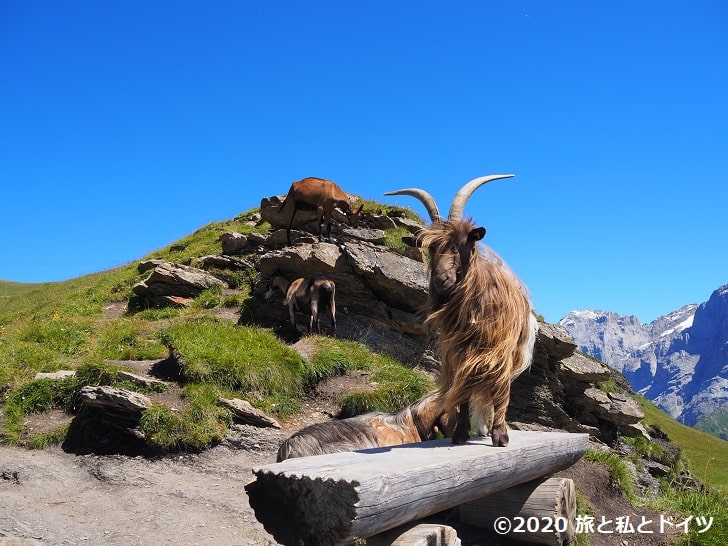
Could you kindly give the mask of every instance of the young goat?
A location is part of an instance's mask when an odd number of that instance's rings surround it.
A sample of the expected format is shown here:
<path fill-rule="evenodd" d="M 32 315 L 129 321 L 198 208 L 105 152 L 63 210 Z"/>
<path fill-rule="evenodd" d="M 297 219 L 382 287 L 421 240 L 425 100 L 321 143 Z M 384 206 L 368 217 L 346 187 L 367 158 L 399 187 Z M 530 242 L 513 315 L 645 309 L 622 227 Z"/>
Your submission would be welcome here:
<path fill-rule="evenodd" d="M 458 420 L 453 436 L 453 444 L 464 444 L 469 437 L 469 408 L 472 403 L 479 434 L 485 435 L 490 427 L 493 446 L 506 446 L 509 441 L 505 417 L 510 398 L 510 382 L 530 365 L 537 329 L 537 323 L 517 278 L 490 249 L 488 259 L 479 252 L 475 244 L 485 236 L 485 228 L 475 226 L 470 219 L 462 220 L 462 213 L 467 200 L 477 188 L 488 182 L 514 175 L 494 175 L 474 179 L 460 189 L 453 200 L 447 221 L 441 218 L 433 197 L 423 190 L 412 188 L 390 192 L 385 195 L 410 195 L 423 201 L 433 224 L 421 233 L 417 240 L 430 252 L 430 277 L 426 323 L 436 333 L 441 362 L 441 391 L 444 408 L 458 408 Z"/>
<path fill-rule="evenodd" d="M 265 299 L 269 299 L 277 288 L 284 296 L 284 305 L 288 305 L 291 323 L 295 329 L 295 311 L 309 311 L 308 332 L 312 333 L 314 326 L 317 333 L 320 333 L 320 324 L 319 315 L 321 308 L 326 307 L 329 312 L 333 332 L 336 333 L 335 282 L 322 275 L 316 275 L 309 278 L 298 278 L 291 283 L 284 277 L 276 274 L 270 281 L 268 289 L 265 295 Z"/>
<path fill-rule="evenodd" d="M 277 462 L 291 458 L 382 447 L 419 442 L 436 438 L 437 431 L 446 436 L 451 436 L 454 419 L 444 412 L 438 392 L 433 391 L 413 404 L 397 412 L 391 413 L 373 412 L 346 419 L 313 424 L 301 429 L 283 442 L 278 451 Z"/>
<path fill-rule="evenodd" d="M 322 228 L 325 220 L 327 227 L 327 234 L 329 242 L 331 242 L 331 215 L 334 209 L 338 207 L 341 211 L 345 213 L 352 227 L 358 227 L 359 220 L 363 205 L 354 210 L 349 196 L 334 182 L 320 178 L 308 177 L 292 184 L 286 197 L 280 207 L 281 211 L 289 201 L 292 208 L 289 224 L 287 230 L 287 242 L 291 245 L 290 232 L 297 210 L 313 210 L 317 211 L 318 233 L 319 242 L 322 240 Z"/>

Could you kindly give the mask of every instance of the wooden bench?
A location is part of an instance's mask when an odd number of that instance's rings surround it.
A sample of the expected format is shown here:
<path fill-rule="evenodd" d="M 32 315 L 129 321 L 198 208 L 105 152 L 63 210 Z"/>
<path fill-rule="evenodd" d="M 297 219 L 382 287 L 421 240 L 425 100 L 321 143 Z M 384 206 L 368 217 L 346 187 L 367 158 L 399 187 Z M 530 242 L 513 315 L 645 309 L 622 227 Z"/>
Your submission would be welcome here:
<path fill-rule="evenodd" d="M 358 539 L 368 538 L 399 526 L 476 500 L 567 468 L 576 462 L 587 450 L 589 435 L 558 432 L 509 431 L 511 444 L 505 448 L 493 448 L 489 438 L 474 437 L 463 446 L 454 446 L 448 439 L 359 451 L 290 459 L 283 462 L 254 468 L 255 479 L 245 488 L 257 518 L 277 541 L 285 545 L 325 546 L 351 543 Z"/>

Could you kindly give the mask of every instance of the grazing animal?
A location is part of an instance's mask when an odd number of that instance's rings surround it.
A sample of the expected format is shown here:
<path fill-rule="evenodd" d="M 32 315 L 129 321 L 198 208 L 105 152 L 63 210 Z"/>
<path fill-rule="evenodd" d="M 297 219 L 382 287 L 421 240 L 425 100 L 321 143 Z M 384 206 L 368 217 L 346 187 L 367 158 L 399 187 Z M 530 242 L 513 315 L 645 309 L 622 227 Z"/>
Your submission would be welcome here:
<path fill-rule="evenodd" d="M 419 442 L 436 438 L 437 431 L 446 436 L 451 435 L 455 419 L 449 417 L 443 409 L 438 391 L 433 391 L 409 406 L 397 412 L 389 413 L 373 412 L 345 419 L 313 424 L 299 430 L 281 444 L 277 456 L 277 462 L 291 458 L 382 447 Z"/>
<path fill-rule="evenodd" d="M 335 334 L 336 330 L 335 282 L 322 275 L 315 275 L 309 278 L 299 278 L 290 283 L 286 278 L 280 275 L 276 275 L 271 278 L 265 298 L 269 299 L 277 288 L 284 296 L 284 304 L 288 306 L 291 323 L 295 329 L 295 311 L 309 312 L 308 330 L 310 334 L 315 327 L 316 332 L 320 334 L 320 312 L 324 307 L 328 309 L 333 331 Z"/>
<path fill-rule="evenodd" d="M 472 404 L 479 434 L 485 435 L 490 428 L 493 446 L 506 446 L 509 440 L 505 417 L 510 398 L 511 381 L 530 365 L 538 325 L 520 282 L 512 272 L 493 251 L 486 248 L 488 258 L 479 252 L 475 244 L 485 236 L 485 228 L 475 226 L 470 219 L 462 219 L 462 213 L 467 200 L 477 188 L 488 182 L 514 175 L 494 175 L 474 179 L 460 189 L 453 200 L 447 221 L 441 218 L 433 197 L 423 190 L 412 188 L 390 192 L 385 195 L 411 195 L 423 202 L 433 223 L 418 236 L 418 243 L 430 251 L 430 276 L 426 323 L 436 333 L 441 362 L 441 391 L 444 408 L 458 408 L 458 421 L 453 434 L 453 444 L 464 444 L 469 437 L 469 409 Z"/>
<path fill-rule="evenodd" d="M 280 207 L 281 211 L 290 200 L 291 204 L 291 214 L 287 232 L 287 242 L 291 245 L 290 232 L 297 210 L 316 210 L 317 216 L 319 241 L 322 241 L 322 228 L 326 221 L 328 239 L 331 243 L 331 215 L 334 209 L 338 207 L 341 211 L 345 213 L 349 222 L 352 227 L 358 227 L 359 220 L 363 205 L 355 210 L 352 206 L 352 202 L 349 196 L 334 182 L 319 178 L 309 177 L 293 183 Z"/>

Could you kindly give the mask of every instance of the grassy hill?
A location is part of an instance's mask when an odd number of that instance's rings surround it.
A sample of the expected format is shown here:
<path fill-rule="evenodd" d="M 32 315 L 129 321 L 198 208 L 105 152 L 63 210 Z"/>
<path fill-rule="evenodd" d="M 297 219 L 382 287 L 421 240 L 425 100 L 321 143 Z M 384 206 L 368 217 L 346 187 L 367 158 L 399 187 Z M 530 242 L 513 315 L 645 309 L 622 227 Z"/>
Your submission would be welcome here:
<path fill-rule="evenodd" d="M 720 408 L 704 419 L 698 422 L 694 427 L 698 429 L 728 441 L 728 408 Z"/>
<path fill-rule="evenodd" d="M 0 396 L 3 411 L 0 437 L 5 444 L 41 446 L 64 439 L 69 425 L 39 434 L 26 425 L 32 417 L 54 409 L 73 415 L 78 409 L 76 395 L 83 383 L 124 387 L 115 372 L 125 368 L 123 361 L 160 359 L 172 353 L 185 364 L 180 381 L 187 409 L 179 416 L 157 406 L 143 422 L 146 432 L 160 450 L 201 449 L 219 440 L 230 425 L 230 415 L 216 406 L 217 397 L 241 397 L 282 419 L 300 410 L 299 399 L 318 381 L 346 370 L 363 370 L 376 379 L 378 386 L 373 392 L 352 393 L 343 401 L 349 413 L 375 410 L 392 411 L 412 402 L 433 387 L 431 379 L 383 355 L 373 355 L 357 342 L 313 336 L 314 351 L 307 360 L 292 351 L 270 331 L 253 325 L 236 325 L 233 320 L 216 318 L 218 310 L 228 309 L 227 318 L 245 305 L 257 270 L 218 271 L 232 289 L 224 291 L 212 289 L 202 293 L 187 308 L 144 309 L 134 313 L 125 312 L 127 302 L 133 297 L 132 286 L 149 275 L 138 272 L 136 263 L 59 283 L 29 284 L 0 283 Z M 197 257 L 220 253 L 220 234 L 233 231 L 245 234 L 270 228 L 247 222 L 248 212 L 234 219 L 209 224 L 190 235 L 144 257 L 195 266 Z M 60 381 L 34 380 L 36 373 L 75 369 L 78 376 Z"/>
<path fill-rule="evenodd" d="M 709 434 L 682 424 L 676 421 L 648 400 L 642 397 L 637 397 L 645 414 L 643 422 L 646 426 L 652 424 L 667 434 L 673 442 L 680 446 L 692 474 L 698 479 L 720 490 L 728 496 L 728 442 Z"/>

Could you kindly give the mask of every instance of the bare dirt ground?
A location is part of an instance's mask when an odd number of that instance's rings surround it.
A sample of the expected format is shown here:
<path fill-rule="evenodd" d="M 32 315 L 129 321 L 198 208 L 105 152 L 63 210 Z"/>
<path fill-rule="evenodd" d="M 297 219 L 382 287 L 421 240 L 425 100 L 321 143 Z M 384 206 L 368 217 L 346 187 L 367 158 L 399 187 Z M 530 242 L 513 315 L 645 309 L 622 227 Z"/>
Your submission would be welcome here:
<path fill-rule="evenodd" d="M 82 455 L 65 454 L 60 448 L 37 451 L 0 447 L 0 545 L 32 544 L 55 545 L 271 545 L 278 544 L 257 521 L 243 488 L 252 478 L 252 467 L 274 462 L 278 444 L 289 433 L 243 426 L 225 443 L 201 454 L 150 459 L 141 457 Z M 576 480 L 577 488 L 587 493 L 594 515 L 607 517 L 628 516 L 636 523 L 643 514 L 656 523 L 660 514 L 631 507 L 610 483 L 607 471 L 593 463 L 581 461 L 561 474 Z M 626 536 L 598 534 L 589 535 L 589 544 L 595 546 L 620 545 L 651 546 L 668 544 L 667 537 L 659 534 L 643 535 L 634 533 Z M 454 525 L 465 546 L 505 545 L 509 542 L 476 529 Z"/>

